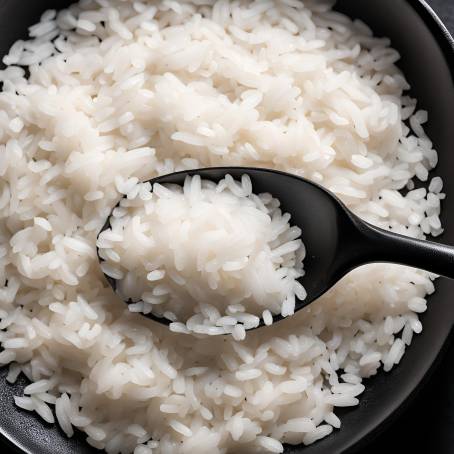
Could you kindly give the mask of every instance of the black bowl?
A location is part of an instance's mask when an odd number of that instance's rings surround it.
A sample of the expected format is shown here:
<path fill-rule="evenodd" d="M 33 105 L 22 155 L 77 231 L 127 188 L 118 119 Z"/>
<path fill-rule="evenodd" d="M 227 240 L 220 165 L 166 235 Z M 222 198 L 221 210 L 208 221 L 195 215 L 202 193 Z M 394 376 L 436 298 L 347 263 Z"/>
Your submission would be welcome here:
<path fill-rule="evenodd" d="M 339 0 L 336 8 L 352 17 L 360 18 L 370 25 L 376 35 L 388 36 L 403 57 L 399 64 L 411 83 L 412 93 L 420 102 L 419 106 L 429 111 L 430 117 L 428 132 L 438 151 L 440 160 L 436 173 L 443 177 L 448 198 L 444 203 L 442 221 L 447 231 L 441 238 L 442 242 L 454 244 L 454 100 L 454 41 L 440 20 L 423 0 Z M 323 454 L 359 451 L 371 438 L 409 399 L 421 385 L 436 361 L 452 329 L 454 318 L 451 299 L 454 292 L 454 283 L 441 278 L 436 285 L 437 291 L 430 299 L 429 311 L 423 316 L 424 332 L 416 337 L 400 364 L 389 373 L 381 372 L 369 381 L 358 407 L 342 412 L 342 429 L 310 447 L 287 447 L 287 453 Z M 14 450 L 34 454 L 85 454 L 98 452 L 85 443 L 81 435 L 68 440 L 57 427 L 46 424 L 33 414 L 17 409 L 13 402 L 13 394 L 20 394 L 26 380 L 20 380 L 14 387 L 5 382 L 6 369 L 0 373 L 0 429 L 5 445 Z M 63 8 L 69 0 L 0 0 L 0 55 L 4 55 L 15 40 L 26 37 L 26 28 L 36 22 L 43 11 L 49 8 Z"/>

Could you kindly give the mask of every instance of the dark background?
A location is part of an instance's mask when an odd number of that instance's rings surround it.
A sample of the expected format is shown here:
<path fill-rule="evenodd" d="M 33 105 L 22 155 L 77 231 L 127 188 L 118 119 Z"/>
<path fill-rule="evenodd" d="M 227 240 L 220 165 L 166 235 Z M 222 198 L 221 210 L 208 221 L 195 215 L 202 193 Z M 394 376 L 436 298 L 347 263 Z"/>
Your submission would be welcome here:
<path fill-rule="evenodd" d="M 440 360 L 439 364 L 432 373 L 432 375 L 414 400 L 403 409 L 401 415 L 391 421 L 387 428 L 372 441 L 368 448 L 364 449 L 360 454 L 393 454 L 398 452 L 408 454 L 454 454 L 454 336 L 451 336 L 451 340 Z M 452 34 L 454 34 L 454 0 L 426 0 L 439 15 Z"/>

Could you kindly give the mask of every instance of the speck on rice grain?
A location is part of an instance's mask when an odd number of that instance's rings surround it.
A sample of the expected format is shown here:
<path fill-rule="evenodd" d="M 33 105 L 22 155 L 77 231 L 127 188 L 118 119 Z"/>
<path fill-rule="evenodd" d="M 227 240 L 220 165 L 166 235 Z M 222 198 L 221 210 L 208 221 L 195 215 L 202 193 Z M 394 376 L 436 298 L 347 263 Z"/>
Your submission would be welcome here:
<path fill-rule="evenodd" d="M 440 202 L 444 197 L 442 180 L 428 176 L 437 163 L 437 154 L 423 129 L 428 117 L 406 93 L 410 86 L 395 65 L 400 58 L 387 39 L 375 38 L 366 25 L 334 12 L 325 0 L 208 1 L 173 1 L 85 0 L 63 11 L 44 13 L 41 22 L 30 29 L 31 40 L 16 43 L 3 61 L 8 67 L 0 72 L 0 231 L 0 363 L 12 365 L 7 379 L 13 381 L 21 371 L 36 385 L 15 402 L 26 411 L 35 411 L 49 422 L 55 420 L 69 437 L 76 428 L 86 433 L 88 444 L 111 453 L 151 453 L 282 452 L 282 443 L 312 443 L 339 427 L 336 406 L 356 405 L 361 396 L 363 378 L 374 375 L 384 363 L 387 371 L 399 362 L 413 337 L 423 329 L 417 315 L 426 309 L 426 296 L 434 291 L 433 275 L 409 268 L 379 264 L 363 267 L 348 275 L 327 295 L 289 320 L 249 334 L 243 342 L 221 337 L 202 339 L 172 332 L 134 313 L 112 292 L 99 268 L 95 249 L 96 237 L 112 207 L 140 181 L 177 170 L 220 165 L 244 165 L 282 169 L 312 179 L 337 194 L 356 214 L 375 225 L 418 238 L 441 234 Z M 416 179 L 423 181 L 423 188 L 414 189 Z M 242 312 L 239 305 L 231 305 L 234 313 Z M 27 80 L 23 66 L 30 67 Z"/>

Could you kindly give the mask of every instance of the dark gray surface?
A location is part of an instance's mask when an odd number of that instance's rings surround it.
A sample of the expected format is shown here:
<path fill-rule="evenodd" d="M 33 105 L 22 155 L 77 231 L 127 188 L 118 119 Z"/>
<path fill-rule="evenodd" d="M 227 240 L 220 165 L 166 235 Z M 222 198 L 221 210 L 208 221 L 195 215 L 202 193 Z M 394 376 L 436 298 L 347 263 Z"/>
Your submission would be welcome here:
<path fill-rule="evenodd" d="M 418 396 L 398 419 L 393 422 L 391 426 L 374 441 L 368 449 L 363 450 L 364 454 L 402 453 L 453 454 L 454 450 L 454 340 L 453 338 L 440 364 L 429 381 Z M 454 0 L 427 0 L 446 25 L 452 34 L 454 34 Z"/>
<path fill-rule="evenodd" d="M 426 0 L 433 8 L 439 15 L 448 27 L 453 34 L 454 32 L 454 0 Z"/>

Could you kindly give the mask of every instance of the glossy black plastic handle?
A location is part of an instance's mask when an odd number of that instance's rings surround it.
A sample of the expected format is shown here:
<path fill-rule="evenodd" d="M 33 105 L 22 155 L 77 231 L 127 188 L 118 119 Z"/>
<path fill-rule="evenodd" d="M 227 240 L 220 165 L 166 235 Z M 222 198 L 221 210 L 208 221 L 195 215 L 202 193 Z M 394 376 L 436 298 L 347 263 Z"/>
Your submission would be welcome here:
<path fill-rule="evenodd" d="M 362 245 L 366 250 L 361 255 L 366 258 L 366 262 L 385 262 L 401 264 L 428 271 L 449 278 L 454 279 L 454 247 L 427 241 L 419 240 L 386 231 L 366 223 L 357 226 L 362 236 Z"/>

